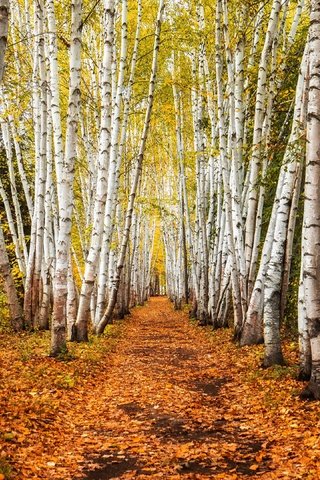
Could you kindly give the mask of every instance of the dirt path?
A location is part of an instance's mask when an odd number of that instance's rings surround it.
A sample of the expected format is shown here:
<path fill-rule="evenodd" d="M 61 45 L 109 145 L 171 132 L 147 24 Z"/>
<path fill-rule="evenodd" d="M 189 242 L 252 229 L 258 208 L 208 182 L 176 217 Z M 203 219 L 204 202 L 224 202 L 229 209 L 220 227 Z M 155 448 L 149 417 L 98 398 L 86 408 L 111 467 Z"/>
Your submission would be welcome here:
<path fill-rule="evenodd" d="M 150 300 L 149 306 L 135 310 L 132 318 L 129 322 L 125 337 L 119 345 L 112 370 L 111 396 L 104 400 L 103 431 L 97 430 L 96 434 L 100 436 L 105 448 L 94 460 L 94 470 L 85 474 L 86 480 L 120 478 L 206 479 L 211 478 L 231 479 L 246 478 L 318 478 L 318 476 L 300 477 L 299 469 L 304 469 L 296 457 L 301 452 L 294 452 L 296 446 L 284 445 L 280 453 L 276 439 L 283 443 L 281 429 L 288 428 L 286 416 L 279 426 L 272 414 L 275 405 L 262 403 L 258 397 L 259 383 L 254 379 L 239 386 L 241 375 L 245 374 L 247 365 L 240 362 L 240 351 L 228 341 L 229 350 L 225 351 L 227 332 L 216 335 L 203 331 L 189 322 L 186 315 L 174 311 L 166 299 L 160 298 Z M 263 417 L 269 409 L 270 419 Z"/>
<path fill-rule="evenodd" d="M 204 340 L 202 333 L 178 313 L 174 312 L 165 298 L 152 299 L 148 307 L 136 311 L 117 353 L 116 361 L 113 366 L 112 385 L 113 397 L 108 401 L 105 428 L 101 439 L 104 443 L 110 437 L 110 447 L 96 459 L 97 465 L 94 471 L 86 475 L 86 479 L 136 478 L 237 478 L 241 475 L 254 475 L 256 471 L 249 468 L 257 464 L 256 457 L 266 439 L 254 432 L 247 417 L 238 417 L 234 397 L 227 392 L 232 388 L 229 366 L 221 364 L 209 342 Z M 259 465 L 259 472 L 268 471 L 268 460 Z"/>
<path fill-rule="evenodd" d="M 105 364 L 78 360 L 65 365 L 50 359 L 36 357 L 25 363 L 8 361 L 6 369 L 13 368 L 7 388 L 15 392 L 3 416 L 5 436 L 3 444 L 10 463 L 16 467 L 11 478 L 19 480 L 34 479 L 56 480 L 159 479 L 221 479 L 226 480 L 246 478 L 270 480 L 291 478 L 315 480 L 320 478 L 320 448 L 319 441 L 320 411 L 318 403 L 305 403 L 300 401 L 296 393 L 302 388 L 293 378 L 293 368 L 277 368 L 266 371 L 258 369 L 262 347 L 240 349 L 230 341 L 230 331 L 212 332 L 192 324 L 185 313 L 174 312 L 170 303 L 165 298 L 152 298 L 146 307 L 136 308 L 125 323 L 124 332 L 113 353 L 103 356 Z M 47 386 L 55 376 L 65 383 L 55 388 Z"/>

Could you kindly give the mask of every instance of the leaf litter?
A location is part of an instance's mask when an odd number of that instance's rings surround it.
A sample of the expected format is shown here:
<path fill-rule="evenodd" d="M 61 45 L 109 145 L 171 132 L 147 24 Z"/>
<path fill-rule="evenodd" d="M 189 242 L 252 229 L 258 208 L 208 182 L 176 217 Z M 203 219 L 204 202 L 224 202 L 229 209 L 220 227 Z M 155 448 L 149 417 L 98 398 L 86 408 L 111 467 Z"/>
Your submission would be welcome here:
<path fill-rule="evenodd" d="M 35 334 L 21 338 L 1 335 L 0 371 L 2 388 L 0 395 L 0 478 L 16 480 L 39 479 L 53 480 L 162 479 L 213 479 L 234 480 L 242 478 L 271 480 L 297 478 L 313 480 L 320 478 L 319 404 L 301 401 L 296 393 L 302 390 L 294 375 L 295 352 L 291 344 L 286 351 L 290 366 L 266 370 L 259 369 L 262 346 L 239 349 L 231 340 L 232 333 L 228 330 L 214 332 L 200 328 L 190 322 L 186 313 L 174 311 L 168 300 L 161 297 L 151 299 L 144 308 L 134 309 L 116 334 L 104 336 L 90 344 L 72 346 L 73 356 L 67 363 L 45 357 L 48 338 L 44 334 L 41 342 Z M 32 351 L 21 350 L 21 342 L 32 345 Z M 1 470 L 1 464 L 7 466 L 5 475 Z"/>

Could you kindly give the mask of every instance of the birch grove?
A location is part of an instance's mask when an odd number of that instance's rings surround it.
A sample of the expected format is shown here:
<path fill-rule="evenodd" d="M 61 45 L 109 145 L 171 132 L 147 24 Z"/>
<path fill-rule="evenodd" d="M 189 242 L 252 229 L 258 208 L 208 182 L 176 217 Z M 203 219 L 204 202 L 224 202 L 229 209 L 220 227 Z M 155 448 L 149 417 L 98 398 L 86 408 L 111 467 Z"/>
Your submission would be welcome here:
<path fill-rule="evenodd" d="M 4 282 L 4 286 L 7 298 L 12 326 L 15 331 L 21 330 L 23 322 L 22 312 L 19 299 L 18 298 L 17 292 L 12 273 L 9 259 L 6 248 L 5 240 L 1 223 L 0 224 L 0 272 Z M 0 4 L 0 84 L 1 86 L 4 76 L 5 60 L 5 53 L 6 49 L 9 24 L 9 1 L 4 0 Z"/>
<path fill-rule="evenodd" d="M 88 341 L 92 334 L 102 334 L 110 322 L 129 313 L 133 306 L 146 302 L 152 294 L 167 294 L 176 309 L 187 308 L 202 326 L 232 327 L 234 338 L 241 346 L 264 343 L 264 367 L 286 363 L 281 333 L 289 327 L 299 333 L 300 377 L 311 381 L 305 394 L 319 399 L 319 342 L 317 300 L 319 295 L 317 254 L 318 157 L 319 1 L 273 0 L 241 5 L 232 0 L 174 2 L 134 0 L 106 0 L 90 5 L 80 0 L 71 0 L 64 10 L 56 0 L 13 0 L 0 3 L 0 131 L 1 149 L 0 212 L 1 287 L 7 299 L 13 329 L 51 329 L 51 356 L 65 355 L 69 341 Z"/>

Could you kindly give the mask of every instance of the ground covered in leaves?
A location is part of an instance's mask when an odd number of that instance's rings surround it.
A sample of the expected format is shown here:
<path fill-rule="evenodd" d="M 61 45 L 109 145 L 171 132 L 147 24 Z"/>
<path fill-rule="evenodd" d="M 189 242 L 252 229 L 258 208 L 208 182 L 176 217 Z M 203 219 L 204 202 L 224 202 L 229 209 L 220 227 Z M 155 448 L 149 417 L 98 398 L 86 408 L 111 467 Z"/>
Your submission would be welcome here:
<path fill-rule="evenodd" d="M 263 370 L 259 368 L 262 346 L 241 349 L 231 342 L 231 333 L 227 331 L 213 332 L 190 323 L 186 313 L 174 312 L 170 303 L 165 298 L 154 298 L 144 307 L 137 307 L 126 321 L 109 327 L 107 335 L 86 345 L 72 345 L 70 357 L 55 360 L 47 357 L 48 334 L 27 334 L 20 336 L 0 335 L 0 479 L 94 480 L 121 479 L 265 479 L 320 479 L 320 404 L 301 401 L 297 395 L 303 386 L 295 380 L 295 367 L 290 365 L 295 359 L 297 346 L 288 343 L 286 353 L 290 366 Z"/>

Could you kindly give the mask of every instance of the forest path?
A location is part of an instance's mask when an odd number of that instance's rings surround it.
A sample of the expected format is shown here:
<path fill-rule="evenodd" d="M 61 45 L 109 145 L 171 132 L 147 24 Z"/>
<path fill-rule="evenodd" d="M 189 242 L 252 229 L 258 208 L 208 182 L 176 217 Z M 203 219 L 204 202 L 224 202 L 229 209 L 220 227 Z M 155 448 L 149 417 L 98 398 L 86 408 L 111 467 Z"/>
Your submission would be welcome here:
<path fill-rule="evenodd" d="M 58 480 L 163 479 L 167 480 L 208 479 L 304 479 L 315 480 L 320 478 L 319 403 L 302 402 L 297 396 L 302 387 L 294 378 L 294 367 L 277 367 L 266 370 L 259 368 L 263 346 L 240 348 L 232 342 L 230 330 L 213 331 L 209 328 L 201 328 L 189 321 L 187 313 L 175 311 L 166 298 L 152 298 L 146 306 L 134 308 L 126 320 L 108 330 L 109 334 L 86 344 L 73 344 L 69 347 L 74 356 L 64 361 L 48 358 L 47 351 L 49 338 L 46 333 L 0 336 L 0 478 L 7 465 L 11 468 L 10 480 Z M 286 358 L 295 365 L 296 346 L 287 343 Z"/>
<path fill-rule="evenodd" d="M 118 348 L 112 370 L 112 383 L 107 386 L 112 389 L 112 398 L 107 400 L 102 414 L 105 418 L 104 429 L 101 440 L 105 446 L 105 452 L 95 458 L 96 468 L 85 476 L 86 480 L 118 478 L 236 478 L 240 475 L 253 475 L 257 466 L 256 457 L 265 439 L 255 434 L 248 418 L 243 417 L 243 411 L 239 414 L 230 372 L 230 358 L 227 363 L 220 357 L 218 344 L 214 349 L 199 328 L 191 325 L 184 313 L 174 311 L 166 298 L 152 298 L 147 307 L 135 309 L 127 328 L 125 337 Z M 267 465 L 261 462 L 259 472 L 268 470 Z"/>
<path fill-rule="evenodd" d="M 251 375 L 248 381 L 248 350 L 240 350 L 231 342 L 227 331 L 215 333 L 201 329 L 191 323 L 185 313 L 175 312 L 166 298 L 152 298 L 147 306 L 136 308 L 128 321 L 124 337 L 118 345 L 106 389 L 99 401 L 101 412 L 101 425 L 89 427 L 88 434 L 94 433 L 101 438 L 102 451 L 91 457 L 91 472 L 84 463 L 86 474 L 74 478 L 83 478 L 87 480 L 164 478 L 169 479 L 181 479 L 300 478 L 290 476 L 290 471 L 298 475 L 298 460 L 294 458 L 293 449 L 287 444 L 280 453 L 279 447 L 283 442 L 282 431 L 287 428 L 287 417 L 279 426 L 273 417 L 274 406 L 266 390 L 261 403 L 259 382 Z"/>

